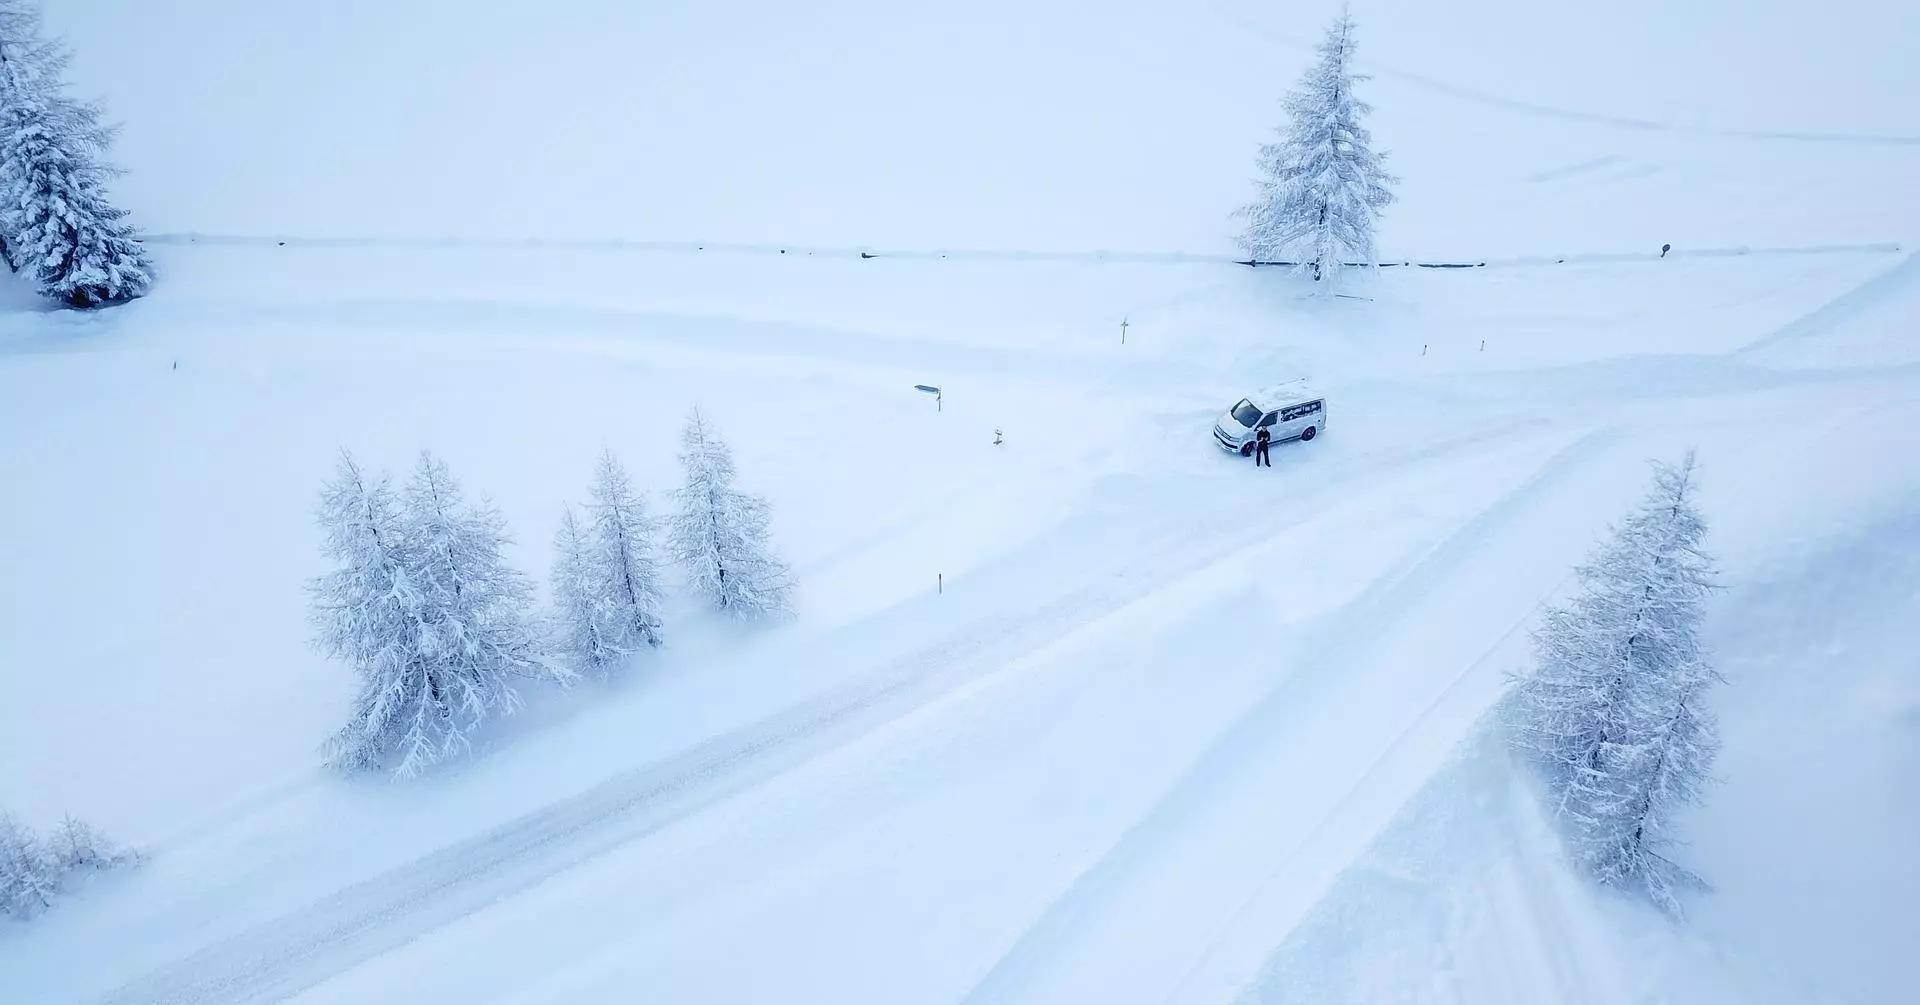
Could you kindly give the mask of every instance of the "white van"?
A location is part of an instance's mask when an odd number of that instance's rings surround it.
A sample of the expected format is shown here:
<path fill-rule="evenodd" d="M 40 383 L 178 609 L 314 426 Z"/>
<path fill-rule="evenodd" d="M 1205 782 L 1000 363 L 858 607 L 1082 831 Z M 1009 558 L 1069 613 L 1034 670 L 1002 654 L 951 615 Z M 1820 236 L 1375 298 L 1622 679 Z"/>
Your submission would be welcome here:
<path fill-rule="evenodd" d="M 1222 449 L 1249 456 L 1254 452 L 1258 430 L 1263 427 L 1270 429 L 1271 442 L 1310 441 L 1324 431 L 1327 411 L 1326 399 L 1301 382 L 1293 382 L 1249 395 L 1227 410 L 1215 423 L 1214 438 Z"/>

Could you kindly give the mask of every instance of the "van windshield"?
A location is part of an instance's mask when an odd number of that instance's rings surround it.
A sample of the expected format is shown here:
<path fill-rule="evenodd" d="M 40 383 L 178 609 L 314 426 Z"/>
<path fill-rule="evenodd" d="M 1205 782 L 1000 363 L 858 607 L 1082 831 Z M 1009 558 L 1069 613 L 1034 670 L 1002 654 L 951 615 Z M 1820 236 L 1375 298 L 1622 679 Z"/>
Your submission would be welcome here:
<path fill-rule="evenodd" d="M 1250 401 L 1244 399 L 1231 409 L 1231 414 L 1241 425 L 1251 428 L 1262 416 L 1262 411 L 1254 406 Z"/>

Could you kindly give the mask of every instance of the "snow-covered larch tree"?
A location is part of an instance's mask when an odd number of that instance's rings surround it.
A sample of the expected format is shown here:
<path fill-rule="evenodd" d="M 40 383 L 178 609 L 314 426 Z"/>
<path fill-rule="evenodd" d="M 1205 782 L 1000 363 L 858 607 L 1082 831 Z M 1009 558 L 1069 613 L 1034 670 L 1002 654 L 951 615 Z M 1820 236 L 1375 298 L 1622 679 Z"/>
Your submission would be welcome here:
<path fill-rule="evenodd" d="M 104 836 L 90 824 L 68 815 L 52 831 L 46 845 L 47 851 L 56 867 L 64 872 L 82 869 L 103 870 L 139 861 L 138 853 L 119 846 Z"/>
<path fill-rule="evenodd" d="M 30 271 L 42 294 L 76 307 L 87 308 L 138 298 L 147 292 L 153 275 L 150 260 L 121 211 L 106 199 L 105 184 L 115 171 L 103 160 L 113 132 L 101 124 L 99 107 L 65 97 L 60 77 L 68 59 L 63 47 L 41 35 L 38 5 L 34 0 L 0 0 L 0 234 L 9 266 Z"/>
<path fill-rule="evenodd" d="M 554 647 L 559 655 L 576 666 L 589 669 L 605 667 L 623 655 L 608 639 L 608 615 L 602 588 L 603 579 L 597 568 L 587 536 L 570 505 L 564 509 L 561 524 L 555 538 L 555 560 L 552 572 Z"/>
<path fill-rule="evenodd" d="M 770 538 L 768 507 L 764 499 L 733 488 L 734 466 L 730 449 L 697 408 L 690 416 L 683 432 L 681 458 L 685 481 L 672 495 L 675 506 L 670 528 L 672 556 L 686 567 L 690 587 L 730 616 L 745 620 L 785 613 L 791 604 L 791 577 L 787 566 L 774 555 Z"/>
<path fill-rule="evenodd" d="M 97 871 L 137 864 L 141 858 L 136 852 L 117 846 L 89 825 L 67 815 L 45 842 L 30 829 L 5 813 L 0 813 L 0 915 L 29 918 L 48 907 L 63 891 L 67 876 L 82 869 Z"/>
<path fill-rule="evenodd" d="M 507 539 L 498 513 L 489 507 L 467 507 L 443 463 L 424 453 L 401 501 L 384 478 L 369 481 L 348 458 L 323 493 L 321 514 L 329 554 L 341 567 L 314 583 L 315 617 L 323 650 L 350 663 L 362 678 L 351 719 L 327 744 L 328 762 L 347 770 L 389 769 L 398 777 L 410 777 L 469 746 L 471 734 L 492 715 L 511 711 L 519 704 L 510 676 L 565 677 L 543 659 L 525 619 L 531 590 L 525 578 L 505 564 L 499 550 Z"/>
<path fill-rule="evenodd" d="M 562 680 L 572 675 L 547 661 L 527 620 L 533 591 L 526 577 L 506 564 L 501 549 L 509 540 L 500 513 L 488 504 L 469 505 L 443 462 L 424 451 L 407 486 L 403 507 L 405 534 L 417 564 L 413 577 L 421 600 L 417 651 L 427 672 L 426 693 L 442 706 L 447 721 L 460 727 L 434 736 L 442 756 L 466 745 L 466 737 L 491 714 L 514 711 L 520 700 L 509 679 L 516 676 Z M 398 773 L 409 775 L 404 758 Z"/>
<path fill-rule="evenodd" d="M 1663 854 L 1674 843 L 1673 818 L 1677 808 L 1698 798 L 1719 745 L 1705 691 L 1719 679 L 1700 640 L 1704 600 L 1713 587 L 1713 561 L 1702 548 L 1707 526 L 1696 502 L 1696 461 L 1690 452 L 1679 466 L 1655 465 L 1655 485 L 1646 498 L 1576 572 L 1581 589 L 1567 604 L 1549 610 L 1534 636 L 1535 668 L 1514 683 L 1512 731 L 1517 745 L 1540 767 L 1554 813 L 1564 826 L 1574 858 L 1607 885 L 1643 889 L 1663 910 L 1679 915 L 1678 889 L 1703 886 L 1698 878 Z"/>
<path fill-rule="evenodd" d="M 60 871 L 46 847 L 30 829 L 20 824 L 9 815 L 0 812 L 0 912 L 28 919 L 50 905 L 60 888 Z"/>
<path fill-rule="evenodd" d="M 1383 169 L 1384 156 L 1372 150 L 1372 137 L 1361 121 L 1372 107 L 1357 97 L 1354 84 L 1371 78 L 1355 71 L 1355 23 L 1344 8 L 1318 48 L 1319 59 L 1284 102 L 1289 121 L 1280 131 L 1281 139 L 1260 147 L 1257 162 L 1260 173 L 1258 199 L 1238 212 L 1248 222 L 1239 242 L 1252 261 L 1290 261 L 1317 279 L 1332 278 L 1342 261 L 1374 263 L 1377 257 L 1373 227 L 1393 196 L 1390 186 L 1397 180 Z"/>
<path fill-rule="evenodd" d="M 656 532 L 642 496 L 636 492 L 626 471 L 610 451 L 605 451 L 598 464 L 588 509 L 593 519 L 588 536 L 604 581 L 602 589 L 610 601 L 609 639 L 614 647 L 626 653 L 661 645 L 662 590 L 654 540 Z"/>
<path fill-rule="evenodd" d="M 435 742 L 440 732 L 455 727 L 418 648 L 424 605 L 414 575 L 418 561 L 402 525 L 392 487 L 385 476 L 369 479 L 351 458 L 343 455 L 337 477 L 323 488 L 318 517 L 325 534 L 324 551 L 339 567 L 312 583 L 316 643 L 324 653 L 347 662 L 361 678 L 350 719 L 326 744 L 327 761 L 345 771 L 379 769 L 395 754 L 417 768 L 430 761 L 443 744 Z"/>
<path fill-rule="evenodd" d="M 561 649 L 578 666 L 604 673 L 623 656 L 662 644 L 662 595 L 653 524 L 626 471 L 610 452 L 604 452 L 597 466 L 589 505 L 590 523 L 583 527 L 568 508 L 556 540 L 557 555 L 553 577 Z"/>

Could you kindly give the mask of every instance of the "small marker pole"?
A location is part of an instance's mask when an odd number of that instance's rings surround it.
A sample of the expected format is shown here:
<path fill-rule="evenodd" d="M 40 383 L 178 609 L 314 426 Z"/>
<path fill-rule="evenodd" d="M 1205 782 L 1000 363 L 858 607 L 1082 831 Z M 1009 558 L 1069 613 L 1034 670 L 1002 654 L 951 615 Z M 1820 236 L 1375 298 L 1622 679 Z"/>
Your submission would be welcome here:
<path fill-rule="evenodd" d="M 1121 341 L 1122 346 L 1126 344 L 1126 333 L 1129 326 L 1129 322 L 1127 318 L 1123 316 L 1123 320 L 1120 325 Z"/>
<path fill-rule="evenodd" d="M 1423 358 L 1427 354 L 1428 346 L 1427 344 L 1423 344 L 1422 353 Z"/>
<path fill-rule="evenodd" d="M 1484 351 L 1486 344 L 1484 338 L 1480 344 L 1480 351 Z"/>
<path fill-rule="evenodd" d="M 937 573 L 937 594 L 943 594 L 944 590 L 943 585 L 943 573 Z"/>

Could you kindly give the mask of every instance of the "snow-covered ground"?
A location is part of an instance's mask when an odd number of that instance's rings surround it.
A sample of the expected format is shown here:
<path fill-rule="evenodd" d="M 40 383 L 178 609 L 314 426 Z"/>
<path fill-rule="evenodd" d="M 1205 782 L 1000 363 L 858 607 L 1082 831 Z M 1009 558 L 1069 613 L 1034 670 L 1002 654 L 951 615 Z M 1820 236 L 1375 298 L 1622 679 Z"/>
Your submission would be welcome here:
<path fill-rule="evenodd" d="M 28 1002 L 717 1001 L 927 1002 L 1896 1001 L 1913 985 L 1920 696 L 1909 644 L 1920 595 L 1920 200 L 1920 115 L 1909 100 L 1920 16 L 1892 5 L 1615 4 L 1581 14 L 1506 0 L 1358 8 L 1377 136 L 1405 181 L 1382 236 L 1388 257 L 1487 261 L 1473 270 L 1386 269 L 1331 300 L 1284 276 L 1221 265 L 1252 158 L 1330 5 L 986 2 L 932 12 L 853 0 L 817 5 L 336 3 L 307 11 L 206 2 L 52 4 L 51 21 L 77 44 L 76 79 L 123 120 L 121 194 L 155 241 L 163 276 L 152 297 L 99 315 L 47 311 L 10 286 L 0 328 L 0 807 L 44 824 L 71 810 L 151 854 L 0 940 L 0 997 Z M 429 447 L 507 516 L 517 564 L 543 577 L 562 503 L 580 499 L 603 446 L 655 492 L 672 485 L 679 420 L 697 403 L 735 444 L 743 485 L 766 495 L 801 588 L 796 622 L 742 637 L 685 606 L 669 612 L 669 644 L 616 683 L 539 696 L 463 766 L 412 784 L 343 781 L 317 769 L 315 747 L 345 714 L 351 677 L 307 647 L 305 581 L 323 569 L 312 507 L 340 449 L 392 469 Z M 1697 447 L 1725 590 L 1711 609 L 1726 748 L 1709 804 L 1687 820 L 1689 863 L 1715 883 L 1684 930 L 1573 877 L 1485 719 L 1541 605 L 1645 484 L 1645 460 Z M 1247 389 L 1300 375 L 1330 392 L 1327 436 L 1277 449 L 1271 472 L 1217 452 L 1207 429 Z"/>

